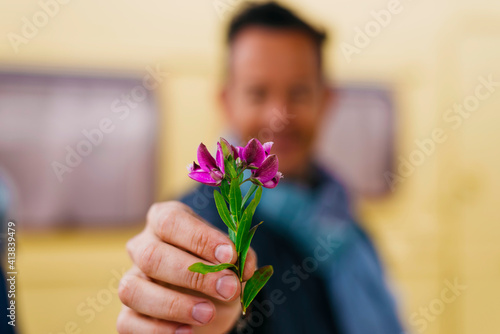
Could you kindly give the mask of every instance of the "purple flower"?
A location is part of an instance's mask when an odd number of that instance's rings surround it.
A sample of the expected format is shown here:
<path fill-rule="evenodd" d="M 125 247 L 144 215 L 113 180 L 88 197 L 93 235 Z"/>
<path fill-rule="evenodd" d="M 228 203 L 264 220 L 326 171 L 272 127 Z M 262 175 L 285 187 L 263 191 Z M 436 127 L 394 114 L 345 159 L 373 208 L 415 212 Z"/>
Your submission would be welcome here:
<path fill-rule="evenodd" d="M 220 186 L 223 180 L 231 175 L 235 173 L 239 176 L 245 169 L 251 169 L 251 176 L 248 180 L 258 185 L 268 188 L 274 188 L 283 176 L 278 170 L 279 165 L 277 155 L 269 154 L 274 142 L 267 142 L 262 145 L 257 139 L 251 139 L 245 147 L 235 147 L 223 138 L 221 138 L 217 145 L 217 150 L 215 160 L 203 143 L 199 145 L 197 153 L 198 163 L 194 162 L 188 166 L 189 177 L 201 183 L 212 186 Z M 233 170 L 226 176 L 225 163 Z"/>
<path fill-rule="evenodd" d="M 188 166 L 189 177 L 196 181 L 212 186 L 219 186 L 224 178 L 225 174 L 224 157 L 221 144 L 217 142 L 217 149 L 216 158 L 215 160 L 204 144 L 202 143 L 198 146 L 197 156 L 199 165 L 195 162 Z"/>
<path fill-rule="evenodd" d="M 249 141 L 245 147 L 237 147 L 238 154 L 245 166 L 256 168 L 259 168 L 267 157 L 269 156 L 270 152 L 273 142 L 267 142 L 262 145 L 259 140 L 254 138 Z"/>
<path fill-rule="evenodd" d="M 280 179 L 284 177 L 283 176 L 281 172 L 277 172 L 275 176 L 269 181 L 265 183 L 263 183 L 263 187 L 267 188 L 271 188 L 269 189 L 276 187 L 278 184 Z"/>
<path fill-rule="evenodd" d="M 272 154 L 267 156 L 262 163 L 258 169 L 252 171 L 251 181 L 266 188 L 272 188 L 276 187 L 282 177 L 282 173 L 278 172 L 279 164 L 278 159 L 276 155 Z"/>

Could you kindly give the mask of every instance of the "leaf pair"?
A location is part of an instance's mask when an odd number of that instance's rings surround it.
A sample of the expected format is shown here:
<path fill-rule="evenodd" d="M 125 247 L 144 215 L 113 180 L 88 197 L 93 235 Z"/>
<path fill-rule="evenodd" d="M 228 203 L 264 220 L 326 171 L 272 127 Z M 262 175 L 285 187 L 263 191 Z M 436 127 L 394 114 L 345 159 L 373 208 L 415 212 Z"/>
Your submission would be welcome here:
<path fill-rule="evenodd" d="M 265 285 L 273 273 L 273 268 L 270 264 L 262 267 L 255 271 L 252 277 L 246 282 L 243 294 L 241 304 L 242 302 L 242 311 L 244 315 L 248 307 L 258 293 Z"/>

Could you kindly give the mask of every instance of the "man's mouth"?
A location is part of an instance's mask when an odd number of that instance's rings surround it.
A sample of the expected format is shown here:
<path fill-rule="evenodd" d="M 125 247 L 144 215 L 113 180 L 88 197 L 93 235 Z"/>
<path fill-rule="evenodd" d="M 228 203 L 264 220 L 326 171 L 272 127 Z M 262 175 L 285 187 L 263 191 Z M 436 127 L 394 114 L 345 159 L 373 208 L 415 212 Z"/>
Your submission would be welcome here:
<path fill-rule="evenodd" d="M 297 134 L 289 134 L 285 135 L 275 136 L 274 141 L 274 148 L 277 150 L 275 151 L 283 154 L 284 153 L 288 153 L 288 152 L 296 150 L 301 147 L 303 143 L 301 140 L 301 136 Z"/>

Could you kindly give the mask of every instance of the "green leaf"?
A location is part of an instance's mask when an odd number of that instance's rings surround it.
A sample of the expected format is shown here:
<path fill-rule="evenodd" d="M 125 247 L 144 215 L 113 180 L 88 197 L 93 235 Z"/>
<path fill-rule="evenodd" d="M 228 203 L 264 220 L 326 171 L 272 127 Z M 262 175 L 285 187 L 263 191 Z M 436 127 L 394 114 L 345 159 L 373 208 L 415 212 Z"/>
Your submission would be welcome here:
<path fill-rule="evenodd" d="M 231 178 L 232 179 L 233 179 L 237 177 L 237 173 L 235 168 L 234 166 L 234 162 L 231 162 L 227 160 L 224 161 L 226 174 L 228 171 Z"/>
<path fill-rule="evenodd" d="M 245 210 L 239 223 L 237 227 L 236 243 L 235 244 L 238 254 L 242 251 L 243 247 L 244 241 L 247 237 L 248 232 L 251 225 L 252 219 L 257 206 L 260 201 L 261 196 L 262 192 L 262 188 L 260 186 L 257 191 L 253 200 L 249 204 Z"/>
<path fill-rule="evenodd" d="M 243 313 L 244 313 L 257 294 L 264 286 L 272 275 L 273 273 L 273 267 L 269 265 L 260 268 L 254 272 L 253 276 L 247 281 L 244 289 L 242 301 Z"/>
<path fill-rule="evenodd" d="M 231 160 L 232 165 L 234 169 L 236 172 L 236 176 L 240 175 L 239 174 L 239 170 L 237 164 L 235 160 Z"/>
<path fill-rule="evenodd" d="M 237 220 L 238 222 L 241 217 L 241 203 L 242 199 L 240 187 L 239 183 L 237 179 L 233 179 L 231 180 L 230 189 L 230 193 L 229 198 L 231 214 L 233 214 L 236 220 Z"/>
<path fill-rule="evenodd" d="M 236 233 L 236 226 L 233 222 L 230 215 L 227 205 L 222 196 L 215 188 L 214 191 L 214 197 L 217 209 L 220 216 L 223 221 L 228 227 L 229 229 L 235 231 Z"/>
<path fill-rule="evenodd" d="M 221 193 L 224 199 L 229 203 L 228 197 L 229 193 L 229 185 L 227 179 L 223 179 L 220 186 Z"/>
<path fill-rule="evenodd" d="M 259 187 L 257 190 L 254 198 L 255 202 L 255 208 L 253 208 L 254 212 L 259 203 L 261 198 L 262 192 L 262 187 Z"/>
<path fill-rule="evenodd" d="M 263 221 L 262 221 L 250 229 L 249 233 L 247 233 L 245 238 L 244 239 L 241 244 L 240 265 L 240 269 L 242 273 L 244 272 L 244 268 L 248 251 L 250 247 L 251 241 L 256 230 L 259 225 L 263 223 Z M 240 277 L 241 281 L 242 277 Z"/>
<path fill-rule="evenodd" d="M 208 265 L 201 262 L 197 262 L 188 267 L 190 271 L 199 273 L 204 274 L 221 271 L 228 268 L 232 268 L 237 269 L 237 268 L 234 264 L 228 263 L 224 263 L 216 265 Z"/>
<path fill-rule="evenodd" d="M 236 241 L 235 245 L 237 251 L 239 255 L 241 251 L 243 243 L 250 227 L 253 215 L 250 214 L 251 210 L 245 210 L 237 228 Z M 248 206 L 252 205 L 253 201 L 252 199 L 252 202 Z"/>
<path fill-rule="evenodd" d="M 252 183 L 252 185 L 248 191 L 247 192 L 242 201 L 242 209 L 248 200 L 253 194 L 257 188 L 258 187 L 257 185 Z"/>

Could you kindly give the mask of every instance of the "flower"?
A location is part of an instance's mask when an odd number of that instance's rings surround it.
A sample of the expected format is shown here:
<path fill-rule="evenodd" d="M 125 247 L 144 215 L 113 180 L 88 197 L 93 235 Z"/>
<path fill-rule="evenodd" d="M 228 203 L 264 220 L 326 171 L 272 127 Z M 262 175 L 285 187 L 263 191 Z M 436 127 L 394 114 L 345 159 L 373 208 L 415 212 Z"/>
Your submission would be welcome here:
<path fill-rule="evenodd" d="M 224 178 L 225 174 L 224 157 L 221 144 L 217 142 L 217 149 L 216 158 L 215 160 L 204 144 L 202 143 L 198 146 L 197 155 L 199 165 L 195 162 L 188 166 L 189 177 L 196 181 L 212 186 L 219 186 Z"/>
<path fill-rule="evenodd" d="M 188 166 L 189 177 L 196 181 L 220 188 L 214 190 L 214 201 L 221 220 L 227 225 L 230 236 L 238 252 L 238 258 L 236 264 L 230 263 L 211 265 L 200 262 L 189 265 L 188 270 L 201 274 L 215 272 L 228 268 L 234 269 L 241 282 L 250 243 L 256 228 L 260 223 L 249 229 L 256 209 L 260 201 L 262 193 L 262 187 L 274 188 L 283 176 L 278 170 L 278 159 L 276 155 L 270 153 L 273 143 L 269 141 L 263 145 L 256 139 L 251 139 L 245 147 L 235 147 L 221 137 L 217 145 L 215 160 L 202 142 L 199 146 L 197 152 L 198 163 L 194 162 Z M 254 290 L 259 291 L 267 282 L 273 273 L 272 265 L 258 268 L 252 277 L 256 283 Z M 244 289 L 240 298 L 243 315 L 249 305 L 255 297 L 256 291 L 251 291 L 249 295 Z M 241 185 L 249 181 L 254 183 L 243 197 L 241 191 Z M 244 173 L 248 168 L 252 173 Z M 249 198 L 255 193 L 254 198 Z M 249 174 L 248 178 L 244 179 Z"/>
<path fill-rule="evenodd" d="M 272 188 L 276 187 L 279 182 L 279 180 L 283 177 L 282 173 L 278 171 L 279 165 L 278 159 L 276 155 L 272 154 L 267 156 L 264 160 L 259 168 L 255 170 L 252 170 L 252 175 L 250 179 L 253 183 L 264 186 L 266 188 Z"/>
<path fill-rule="evenodd" d="M 253 169 L 256 169 L 260 167 L 266 158 L 270 155 L 270 151 L 273 144 L 273 142 L 267 142 L 262 145 L 258 139 L 252 138 L 245 147 L 237 147 L 238 154 L 242 162 L 245 167 L 249 167 Z"/>
<path fill-rule="evenodd" d="M 229 181 L 237 175 L 240 176 L 244 170 L 251 169 L 251 175 L 247 180 L 266 188 L 274 188 L 283 176 L 278 170 L 279 164 L 277 156 L 269 153 L 274 142 L 267 142 L 262 144 L 256 139 L 252 139 L 243 147 L 236 146 L 231 145 L 225 138 L 221 138 L 217 145 L 217 151 L 215 160 L 203 143 L 199 145 L 197 153 L 198 163 L 194 162 L 187 167 L 190 178 L 201 183 L 212 186 L 220 186 L 224 178 Z M 230 168 L 228 174 L 226 174 L 226 167 Z"/>
<path fill-rule="evenodd" d="M 245 147 L 237 147 L 238 155 L 242 161 L 242 165 L 247 168 L 252 169 L 252 173 L 250 180 L 255 184 L 264 186 L 266 188 L 275 188 L 279 181 L 284 176 L 278 171 L 279 165 L 278 159 L 276 155 L 271 155 L 270 152 L 274 142 L 268 142 L 261 144 L 259 140 L 252 138 Z"/>
<path fill-rule="evenodd" d="M 278 184 L 280 179 L 284 177 L 283 176 L 281 172 L 277 172 L 275 176 L 269 181 L 265 183 L 263 183 L 263 187 L 271 189 L 272 188 L 276 187 Z"/>
<path fill-rule="evenodd" d="M 266 156 L 265 151 L 262 145 L 258 140 L 253 138 L 249 141 L 245 147 L 239 147 L 239 156 L 246 165 L 252 167 L 256 167 L 256 168 L 260 167 Z"/>

